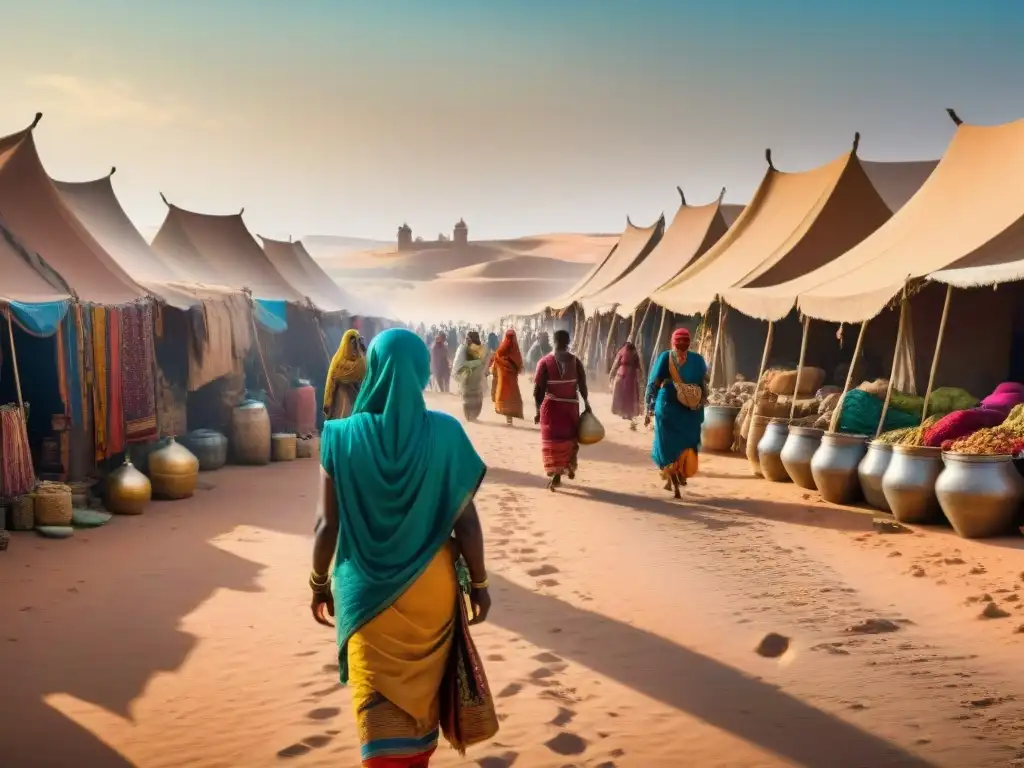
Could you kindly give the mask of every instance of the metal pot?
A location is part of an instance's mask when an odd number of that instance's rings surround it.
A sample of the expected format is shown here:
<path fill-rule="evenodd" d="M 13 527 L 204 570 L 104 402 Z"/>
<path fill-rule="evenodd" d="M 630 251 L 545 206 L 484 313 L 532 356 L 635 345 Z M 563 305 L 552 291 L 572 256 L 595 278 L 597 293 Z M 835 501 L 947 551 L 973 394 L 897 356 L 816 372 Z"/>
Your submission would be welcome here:
<path fill-rule="evenodd" d="M 223 467 L 227 463 L 228 443 L 226 436 L 214 430 L 206 429 L 199 429 L 191 432 L 181 439 L 181 444 L 192 452 L 199 461 L 199 471 L 214 471 Z"/>
<path fill-rule="evenodd" d="M 780 455 L 782 463 L 790 479 L 799 487 L 810 490 L 817 489 L 811 470 L 810 465 L 813 456 L 820 444 L 824 433 L 822 429 L 810 427 L 789 426 L 788 435 Z"/>
<path fill-rule="evenodd" d="M 860 463 L 866 452 L 867 436 L 828 432 L 823 434 L 821 443 L 811 461 L 811 471 L 816 485 L 824 500 L 838 504 L 847 504 L 856 500 L 860 492 L 857 471 Z"/>
<path fill-rule="evenodd" d="M 889 504 L 882 489 L 882 479 L 891 460 L 893 445 L 875 440 L 867 443 L 867 452 L 858 467 L 858 476 L 862 493 L 865 499 L 870 506 L 876 509 L 887 512 L 891 511 Z"/>
<path fill-rule="evenodd" d="M 758 444 L 765 431 L 770 420 L 768 417 L 753 415 L 751 419 L 747 436 L 746 447 L 746 456 L 750 465 L 752 472 L 755 477 L 762 477 L 763 473 L 760 464 L 758 453 Z"/>
<path fill-rule="evenodd" d="M 788 437 L 788 424 L 786 419 L 776 418 L 770 421 L 757 445 L 757 454 L 762 473 L 766 479 L 775 482 L 789 482 L 790 478 L 781 460 L 781 453 Z"/>
<path fill-rule="evenodd" d="M 134 467 L 130 460 L 126 459 L 124 464 L 109 475 L 105 484 L 104 505 L 109 512 L 116 514 L 134 515 L 141 514 L 151 499 L 152 493 L 152 487 L 149 479 L 144 474 Z"/>
<path fill-rule="evenodd" d="M 942 460 L 945 466 L 936 483 L 935 490 L 940 507 L 958 535 L 964 538 L 984 538 L 1002 535 L 1010 531 L 1024 495 L 1024 482 L 1013 466 L 1010 456 L 973 455 L 952 453 L 942 453 Z"/>
<path fill-rule="evenodd" d="M 704 410 L 704 420 L 701 432 L 701 438 L 702 448 L 707 451 L 718 452 L 729 452 L 733 446 L 735 421 L 740 409 L 733 406 L 706 406 Z"/>
<path fill-rule="evenodd" d="M 941 510 L 935 493 L 935 484 L 942 470 L 941 449 L 932 447 L 908 445 L 892 445 L 891 459 L 882 479 L 882 491 L 893 515 L 900 523 L 915 524 L 934 522 Z"/>
<path fill-rule="evenodd" d="M 189 450 L 170 438 L 165 447 L 149 455 L 149 475 L 151 480 L 153 497 L 166 499 L 183 499 L 193 496 L 197 484 L 199 467 L 199 461 Z"/>

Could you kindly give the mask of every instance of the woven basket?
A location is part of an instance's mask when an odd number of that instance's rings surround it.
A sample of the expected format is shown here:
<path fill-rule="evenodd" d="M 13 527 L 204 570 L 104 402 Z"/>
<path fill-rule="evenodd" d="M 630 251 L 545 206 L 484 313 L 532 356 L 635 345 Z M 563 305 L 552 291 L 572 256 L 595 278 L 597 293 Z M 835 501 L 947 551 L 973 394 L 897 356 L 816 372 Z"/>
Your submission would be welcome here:
<path fill-rule="evenodd" d="M 11 500 L 10 527 L 12 531 L 25 531 L 32 530 L 35 526 L 34 500 L 31 493 Z"/>
<path fill-rule="evenodd" d="M 36 526 L 68 526 L 72 523 L 73 508 L 71 488 L 65 484 L 43 481 L 34 493 L 34 513 Z"/>
<path fill-rule="evenodd" d="M 287 433 L 277 433 L 272 435 L 272 461 L 291 461 L 296 459 L 297 455 L 297 438 L 295 434 Z"/>
<path fill-rule="evenodd" d="M 297 439 L 296 448 L 296 458 L 302 459 L 305 458 L 318 458 L 320 450 L 320 438 L 314 434 L 308 437 L 301 437 Z"/>

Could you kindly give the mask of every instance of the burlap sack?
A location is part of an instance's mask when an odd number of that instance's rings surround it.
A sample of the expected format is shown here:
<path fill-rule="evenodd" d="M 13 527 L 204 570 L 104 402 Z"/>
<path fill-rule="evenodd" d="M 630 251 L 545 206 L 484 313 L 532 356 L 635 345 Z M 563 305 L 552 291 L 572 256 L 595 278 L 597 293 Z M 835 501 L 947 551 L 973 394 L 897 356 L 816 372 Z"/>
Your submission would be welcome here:
<path fill-rule="evenodd" d="M 825 377 L 825 370 L 810 366 L 804 366 L 800 375 L 800 390 L 796 395 L 806 397 L 814 394 L 823 384 Z M 796 370 L 776 372 L 768 383 L 767 389 L 774 394 L 792 396 L 796 386 L 797 374 Z"/>
<path fill-rule="evenodd" d="M 889 383 L 888 379 L 877 379 L 871 382 L 864 381 L 856 388 L 862 391 L 866 392 L 884 400 L 887 393 Z"/>

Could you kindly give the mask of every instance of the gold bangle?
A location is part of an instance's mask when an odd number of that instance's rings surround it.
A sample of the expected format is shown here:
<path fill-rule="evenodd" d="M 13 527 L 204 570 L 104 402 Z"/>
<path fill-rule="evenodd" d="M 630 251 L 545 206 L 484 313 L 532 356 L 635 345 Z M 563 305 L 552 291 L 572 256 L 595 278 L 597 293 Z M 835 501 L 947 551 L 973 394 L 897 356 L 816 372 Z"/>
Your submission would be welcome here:
<path fill-rule="evenodd" d="M 317 574 L 315 570 L 312 570 L 310 574 L 310 583 L 320 586 L 326 585 L 329 581 L 329 573 Z"/>
<path fill-rule="evenodd" d="M 482 582 L 470 582 L 471 589 L 476 589 L 478 590 L 483 589 L 487 589 L 489 586 L 489 581 L 486 577 Z"/>

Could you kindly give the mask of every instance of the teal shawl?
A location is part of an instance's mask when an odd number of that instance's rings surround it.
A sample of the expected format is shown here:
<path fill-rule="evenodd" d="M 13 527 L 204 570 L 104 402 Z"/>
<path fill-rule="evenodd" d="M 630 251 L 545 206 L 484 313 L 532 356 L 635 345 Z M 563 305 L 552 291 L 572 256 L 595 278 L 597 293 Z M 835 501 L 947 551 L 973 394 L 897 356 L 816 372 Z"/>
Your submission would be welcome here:
<path fill-rule="evenodd" d="M 458 421 L 447 414 L 426 410 L 423 394 L 430 377 L 430 353 L 423 341 L 409 330 L 390 329 L 375 337 L 368 349 L 366 373 L 350 418 L 325 422 L 321 442 L 321 463 L 334 482 L 339 514 L 339 530 L 333 577 L 341 681 L 348 680 L 347 644 L 353 633 L 391 605 L 416 581 L 449 538 L 457 518 L 478 488 L 487 469 Z"/>

